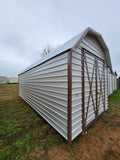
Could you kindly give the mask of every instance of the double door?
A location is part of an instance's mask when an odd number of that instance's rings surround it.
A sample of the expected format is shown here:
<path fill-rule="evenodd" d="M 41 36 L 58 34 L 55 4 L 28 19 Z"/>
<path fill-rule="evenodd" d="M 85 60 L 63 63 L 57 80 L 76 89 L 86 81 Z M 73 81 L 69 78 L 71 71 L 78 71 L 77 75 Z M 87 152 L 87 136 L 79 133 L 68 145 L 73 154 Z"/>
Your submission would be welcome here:
<path fill-rule="evenodd" d="M 105 110 L 107 98 L 107 88 L 106 84 L 107 80 L 107 74 L 106 70 L 107 70 L 104 60 L 96 56 L 88 51 L 84 49 L 82 49 L 82 121 L 83 131 L 84 131 L 100 116 L 101 112 L 102 114 Z"/>

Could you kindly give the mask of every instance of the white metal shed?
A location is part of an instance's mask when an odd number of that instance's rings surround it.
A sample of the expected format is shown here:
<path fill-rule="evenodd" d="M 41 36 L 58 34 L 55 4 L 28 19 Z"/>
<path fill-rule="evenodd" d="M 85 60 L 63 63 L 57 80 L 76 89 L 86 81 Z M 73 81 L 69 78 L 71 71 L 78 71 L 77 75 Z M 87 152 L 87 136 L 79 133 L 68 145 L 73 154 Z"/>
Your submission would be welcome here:
<path fill-rule="evenodd" d="M 7 77 L 3 76 L 0 76 L 0 84 L 7 84 L 8 82 L 8 81 Z"/>
<path fill-rule="evenodd" d="M 97 32 L 90 28 L 87 29 L 50 53 L 50 54 L 44 57 L 23 71 L 19 75 L 19 95 L 52 126 L 70 143 L 82 132 L 88 129 L 91 124 L 98 119 L 98 118 L 108 107 L 108 70 L 112 70 L 111 62 L 108 48 L 107 47 L 102 36 Z"/>
<path fill-rule="evenodd" d="M 111 95 L 113 92 L 113 73 L 108 67 L 108 95 Z"/>
<path fill-rule="evenodd" d="M 14 84 L 18 83 L 18 78 L 16 77 L 10 77 L 12 78 L 8 78 L 8 83 L 10 84 Z"/>
<path fill-rule="evenodd" d="M 117 88 L 117 73 L 115 71 L 113 74 L 113 81 L 112 79 L 113 83 L 113 90 L 114 92 Z"/>

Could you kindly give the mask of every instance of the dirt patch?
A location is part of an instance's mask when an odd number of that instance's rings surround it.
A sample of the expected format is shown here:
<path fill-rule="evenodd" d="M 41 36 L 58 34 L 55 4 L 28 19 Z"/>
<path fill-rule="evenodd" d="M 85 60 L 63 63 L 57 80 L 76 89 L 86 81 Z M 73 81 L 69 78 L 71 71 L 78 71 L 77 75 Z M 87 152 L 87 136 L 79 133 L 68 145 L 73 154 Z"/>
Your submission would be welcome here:
<path fill-rule="evenodd" d="M 50 159 L 55 160 L 57 159 L 58 160 L 67 160 L 71 159 L 71 155 L 70 155 L 69 151 L 65 151 L 65 148 L 63 148 L 59 146 L 60 147 L 55 147 L 51 149 L 48 151 L 48 157 L 49 155 Z"/>
<path fill-rule="evenodd" d="M 120 157 L 120 127 L 116 125 L 120 120 L 116 115 L 116 112 L 111 112 L 113 113 L 106 113 L 89 129 L 87 134 L 82 136 L 83 135 L 78 136 L 76 140 L 74 142 L 73 140 L 72 146 L 68 149 L 66 151 L 66 145 L 61 146 L 57 147 L 53 147 L 53 148 L 49 150 L 48 154 L 51 160 L 56 160 L 54 159 L 62 160 L 60 159 L 70 160 L 68 159 L 77 160 L 112 160 L 119 159 Z M 119 108 L 120 104 L 119 104 L 114 107 L 116 107 L 115 110 L 118 111 L 118 106 Z M 111 121 L 111 118 L 115 119 L 113 120 L 115 121 Z"/>

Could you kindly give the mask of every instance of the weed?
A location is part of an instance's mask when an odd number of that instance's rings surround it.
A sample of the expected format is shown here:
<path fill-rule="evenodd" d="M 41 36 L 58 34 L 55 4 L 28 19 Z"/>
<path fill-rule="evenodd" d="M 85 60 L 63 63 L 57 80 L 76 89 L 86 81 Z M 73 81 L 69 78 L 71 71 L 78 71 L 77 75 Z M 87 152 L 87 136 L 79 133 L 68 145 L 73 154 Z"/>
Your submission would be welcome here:
<path fill-rule="evenodd" d="M 105 131 L 108 131 L 108 127 L 106 125 L 104 128 Z"/>
<path fill-rule="evenodd" d="M 88 132 L 88 135 L 97 135 L 97 133 L 95 132 Z"/>
<path fill-rule="evenodd" d="M 119 117 L 120 117 L 120 110 L 117 110 L 116 112 Z"/>
<path fill-rule="evenodd" d="M 28 154 L 30 151 L 31 147 L 29 143 L 28 143 L 24 146 L 26 146 L 26 153 Z"/>
<path fill-rule="evenodd" d="M 43 149 L 43 147 L 41 145 L 39 148 L 39 151 L 42 151 Z"/>
<path fill-rule="evenodd" d="M 71 156 L 74 157 L 75 155 L 75 151 L 74 153 L 73 148 L 71 148 Z"/>
<path fill-rule="evenodd" d="M 39 117 L 36 117 L 34 121 L 36 122 L 39 121 Z"/>
<path fill-rule="evenodd" d="M 54 143 L 55 139 L 54 135 L 53 135 L 49 137 L 48 136 L 48 141 L 49 145 L 52 145 Z"/>
<path fill-rule="evenodd" d="M 25 153 L 21 152 L 16 156 L 16 160 L 21 158 L 24 154 Z"/>
<path fill-rule="evenodd" d="M 30 126 L 26 126 L 27 130 L 29 127 Z"/>
<path fill-rule="evenodd" d="M 0 160 L 9 159 L 7 158 L 12 157 L 12 153 L 10 149 L 9 149 L 5 151 L 0 154 Z"/>
<path fill-rule="evenodd" d="M 39 134 L 42 135 L 44 134 L 40 131 Z"/>
<path fill-rule="evenodd" d="M 120 122 L 117 122 L 117 126 L 120 127 Z"/>

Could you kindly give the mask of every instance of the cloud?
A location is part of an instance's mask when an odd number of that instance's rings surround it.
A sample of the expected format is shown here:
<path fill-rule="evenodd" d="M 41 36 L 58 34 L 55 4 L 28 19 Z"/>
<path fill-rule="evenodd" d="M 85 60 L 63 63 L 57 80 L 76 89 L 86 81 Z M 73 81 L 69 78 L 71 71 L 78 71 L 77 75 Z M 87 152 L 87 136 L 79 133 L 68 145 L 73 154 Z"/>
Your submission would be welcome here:
<path fill-rule="evenodd" d="M 120 58 L 119 50 L 120 34 L 120 24 L 119 20 L 120 10 L 120 4 L 119 0 L 114 1 L 102 0 L 101 1 L 91 0 L 92 1 L 86 0 L 83 1 L 79 0 L 65 0 L 58 1 L 50 0 L 52 1 L 46 0 L 42 1 L 36 0 L 23 0 L 19 1 L 13 0 L 5 0 L 0 2 L 0 63 L 0 74 L 3 73 L 7 76 L 17 75 L 20 68 L 24 68 L 38 60 L 41 56 L 40 54 L 44 46 L 50 44 L 55 47 L 65 42 L 82 31 L 89 26 L 101 33 L 110 51 L 112 61 L 113 69 L 117 71 L 120 76 L 119 60 Z M 10 66 L 11 72 L 8 72 Z M 16 70 L 17 66 L 19 68 Z"/>

